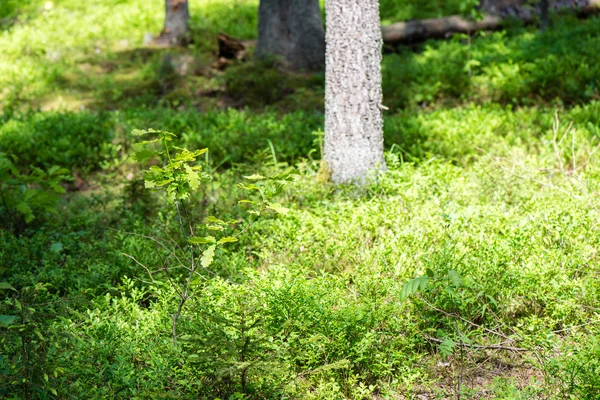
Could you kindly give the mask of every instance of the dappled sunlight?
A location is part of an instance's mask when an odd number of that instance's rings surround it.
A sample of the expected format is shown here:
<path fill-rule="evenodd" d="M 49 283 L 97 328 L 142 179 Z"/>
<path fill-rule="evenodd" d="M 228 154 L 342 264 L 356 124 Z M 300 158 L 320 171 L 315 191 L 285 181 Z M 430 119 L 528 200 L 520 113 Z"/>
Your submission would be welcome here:
<path fill-rule="evenodd" d="M 368 122 L 363 106 L 384 117 L 383 132 L 363 137 L 384 144 L 378 164 L 387 166 L 359 182 L 333 184 L 327 149 L 332 127 L 325 129 L 325 84 L 334 85 L 325 71 L 293 70 L 282 57 L 255 58 L 259 0 L 189 0 L 189 31 L 177 41 L 155 40 L 165 24 L 165 0 L 0 0 L 0 397 L 36 399 L 322 399 L 545 398 L 593 398 L 600 389 L 600 263 L 598 258 L 600 206 L 600 17 L 552 13 L 548 30 L 512 21 L 497 32 L 482 32 L 383 48 L 381 105 L 379 87 L 362 87 L 368 96 L 346 113 L 351 127 Z M 381 23 L 475 13 L 472 0 L 379 0 Z M 348 169 L 368 150 L 356 148 Z M 350 33 L 343 46 L 365 42 Z M 340 87 L 358 84 L 340 78 Z M 312 16 L 318 22 L 319 11 L 315 2 Z M 170 13 L 182 4 L 174 0 Z"/>

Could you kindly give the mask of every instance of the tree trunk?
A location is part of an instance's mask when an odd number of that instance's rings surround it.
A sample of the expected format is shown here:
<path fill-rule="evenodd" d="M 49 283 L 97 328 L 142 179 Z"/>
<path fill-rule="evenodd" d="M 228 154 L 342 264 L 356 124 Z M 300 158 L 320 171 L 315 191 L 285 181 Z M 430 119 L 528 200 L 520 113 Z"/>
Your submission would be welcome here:
<path fill-rule="evenodd" d="M 176 45 L 184 43 L 186 41 L 189 28 L 189 19 L 188 0 L 165 0 L 165 22 L 164 29 L 156 40 L 157 44 L 172 45 Z"/>
<path fill-rule="evenodd" d="M 327 0 L 326 5 L 326 67 L 324 160 L 334 183 L 348 182 L 363 183 L 376 171 L 385 169 L 383 146 L 382 96 L 381 79 L 382 39 L 380 25 L 378 0 Z"/>
<path fill-rule="evenodd" d="M 549 24 L 549 1 L 547 0 L 541 0 L 540 7 L 540 18 L 541 30 L 544 31 L 548 28 Z"/>
<path fill-rule="evenodd" d="M 281 56 L 287 68 L 299 70 L 323 70 L 325 54 L 325 35 L 318 0 L 261 0 L 259 5 L 258 40 L 255 54 L 259 58 L 264 58 L 269 55 Z"/>

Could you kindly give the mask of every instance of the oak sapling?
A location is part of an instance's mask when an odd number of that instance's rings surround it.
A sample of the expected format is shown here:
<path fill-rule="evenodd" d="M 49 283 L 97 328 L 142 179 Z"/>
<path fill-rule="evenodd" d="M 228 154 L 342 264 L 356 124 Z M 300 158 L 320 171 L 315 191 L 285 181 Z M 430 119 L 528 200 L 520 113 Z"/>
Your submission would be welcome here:
<path fill-rule="evenodd" d="M 185 202 L 193 193 L 212 180 L 211 176 L 198 161 L 198 157 L 206 154 L 209 149 L 190 150 L 176 146 L 172 143 L 177 135 L 166 131 L 149 129 L 145 130 L 134 130 L 132 134 L 139 137 L 149 135 L 153 137 L 135 144 L 135 160 L 143 164 L 152 159 L 154 163 L 144 170 L 144 184 L 146 189 L 165 192 L 168 201 L 175 206 L 181 237 L 186 245 L 180 246 L 170 240 L 165 240 L 149 237 L 176 260 L 177 267 L 187 271 L 183 284 L 176 284 L 166 263 L 163 269 L 178 298 L 177 310 L 171 315 L 173 343 L 177 348 L 177 323 L 182 314 L 186 302 L 192 295 L 192 289 L 201 286 L 201 282 L 216 274 L 209 269 L 214 260 L 217 248 L 238 241 L 238 237 L 251 227 L 262 213 L 270 210 L 282 214 L 288 213 L 288 209 L 273 201 L 274 197 L 280 193 L 285 183 L 293 179 L 291 169 L 270 177 L 255 174 L 244 177 L 247 182 L 239 183 L 239 187 L 247 191 L 255 200 L 245 199 L 239 201 L 249 206 L 248 213 L 252 219 L 232 235 L 226 233 L 239 224 L 238 220 L 225 220 L 212 216 L 205 217 L 201 230 L 208 233 L 204 235 L 198 235 L 193 226 Z M 146 269 L 152 279 L 151 270 L 129 254 L 124 254 Z"/>

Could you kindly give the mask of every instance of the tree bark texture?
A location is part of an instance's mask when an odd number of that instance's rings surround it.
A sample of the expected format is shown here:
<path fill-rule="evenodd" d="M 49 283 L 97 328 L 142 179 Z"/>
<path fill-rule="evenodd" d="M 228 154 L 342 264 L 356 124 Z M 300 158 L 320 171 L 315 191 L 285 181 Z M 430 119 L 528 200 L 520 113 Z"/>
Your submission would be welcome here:
<path fill-rule="evenodd" d="M 269 55 L 281 56 L 286 67 L 298 70 L 322 70 L 324 66 L 325 48 L 325 35 L 318 0 L 260 0 L 258 22 L 258 38 L 256 52 L 257 58 L 263 58 Z"/>
<path fill-rule="evenodd" d="M 378 0 L 328 0 L 325 5 L 326 13 L 326 68 L 324 160 L 334 183 L 352 182 L 357 183 L 364 183 L 371 173 L 385 168 L 383 146 L 382 95 L 381 80 L 382 40 L 380 25 Z"/>
<path fill-rule="evenodd" d="M 173 45 L 180 44 L 184 42 L 188 33 L 189 27 L 189 17 L 188 0 L 165 0 L 165 24 L 163 30 L 157 39 L 158 42 L 163 42 L 166 44 Z"/>
<path fill-rule="evenodd" d="M 492 10 L 494 15 L 487 15 L 480 21 L 472 21 L 459 16 L 452 16 L 440 18 L 417 20 L 395 23 L 382 27 L 383 42 L 389 45 L 408 44 L 436 38 L 444 38 L 456 33 L 472 33 L 483 30 L 494 30 L 501 29 L 505 22 L 504 17 L 511 17 L 517 18 L 527 23 L 533 22 L 540 13 L 530 8 L 516 6 L 517 1 L 503 3 L 498 1 L 494 5 L 490 4 L 486 5 Z M 543 6 L 556 10 L 576 10 L 581 17 L 600 12 L 600 0 L 583 0 L 561 1 L 557 0 L 541 6 L 540 12 L 543 12 Z M 508 8 L 500 8 L 500 3 L 504 4 Z"/>

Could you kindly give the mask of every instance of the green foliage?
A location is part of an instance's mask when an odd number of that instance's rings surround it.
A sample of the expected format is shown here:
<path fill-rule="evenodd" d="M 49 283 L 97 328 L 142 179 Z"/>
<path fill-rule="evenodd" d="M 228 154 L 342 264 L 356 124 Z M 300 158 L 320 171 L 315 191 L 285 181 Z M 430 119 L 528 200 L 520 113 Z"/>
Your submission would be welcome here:
<path fill-rule="evenodd" d="M 84 174 L 96 169 L 103 158 L 103 150 L 112 137 L 112 128 L 106 115 L 89 113 L 28 113 L 13 116 L 0 126 L 0 151 L 16 155 L 20 168 L 26 168 L 32 166 L 43 168 L 49 168 L 55 165 L 70 170 L 74 169 Z"/>
<path fill-rule="evenodd" d="M 248 62 L 227 68 L 224 79 L 227 91 L 234 98 L 240 100 L 243 105 L 249 105 L 253 107 L 259 107 L 276 103 L 284 98 L 297 92 L 303 97 L 303 101 L 307 101 L 306 90 L 317 90 L 322 97 L 322 88 L 324 84 L 324 78 L 322 74 L 306 74 L 286 72 L 281 70 L 276 59 L 263 61 Z M 322 99 L 317 104 L 308 104 L 309 108 L 322 108 Z M 294 110 L 308 108 L 304 107 L 294 107 Z"/>
<path fill-rule="evenodd" d="M 288 73 L 260 63 L 236 64 L 222 73 L 211 68 L 218 31 L 248 40 L 256 37 L 257 1 L 203 0 L 191 2 L 193 44 L 184 48 L 162 50 L 142 47 L 143 35 L 161 30 L 163 4 L 129 0 L 33 2 L 0 2 L 0 73 L 0 150 L 18 158 L 3 157 L 2 185 L 14 198 L 49 196 L 48 210 L 57 210 L 58 167 L 70 169 L 87 181 L 86 191 L 64 193 L 59 213 L 43 219 L 45 208 L 31 205 L 35 225 L 13 206 L 21 224 L 17 233 L 0 229 L 0 398 L 156 399 L 241 398 L 369 399 L 406 397 L 593 398 L 597 393 L 598 325 L 598 213 L 600 112 L 596 77 L 598 19 L 555 18 L 553 29 L 541 35 L 535 27 L 512 26 L 505 31 L 430 42 L 384 56 L 385 123 L 388 171 L 380 180 L 360 189 L 317 183 L 322 139 L 310 133 L 323 129 L 323 76 Z M 380 1 L 383 22 L 472 12 L 475 1 Z M 555 105 L 564 124 L 573 121 L 574 135 L 552 131 Z M 165 131 L 147 130 L 148 141 L 141 146 L 130 132 L 139 126 L 161 126 Z M 539 369 L 545 374 L 535 383 L 520 379 L 520 372 L 537 378 Z M 496 346 L 523 347 L 527 352 L 512 352 Z M 146 184 L 140 177 L 139 162 L 144 164 Z M 163 68 L 167 52 L 175 64 Z M 233 103 L 246 109 L 220 109 Z"/>
<path fill-rule="evenodd" d="M 566 346 L 562 355 L 548 363 L 548 372 L 554 376 L 558 387 L 564 397 L 587 398 L 595 398 L 600 391 L 600 342 L 597 335 L 593 335 L 584 339 L 578 344 Z"/>
<path fill-rule="evenodd" d="M 197 190 L 200 186 L 201 182 L 205 182 L 210 179 L 210 175 L 202 171 L 203 167 L 195 163 L 197 158 L 208 151 L 208 149 L 197 150 L 193 152 L 183 148 L 173 147 L 176 152 L 171 154 L 172 150 L 169 147 L 168 143 L 172 141 L 176 136 L 169 132 L 150 129 L 148 130 L 135 130 L 132 134 L 135 136 L 142 136 L 148 134 L 156 134 L 157 138 L 136 143 L 139 149 L 135 154 L 136 161 L 143 162 L 156 156 L 160 156 L 160 160 L 163 166 L 154 165 L 144 172 L 145 187 L 149 189 L 158 188 L 166 190 L 168 199 L 173 203 L 177 201 L 187 199 L 193 191 Z M 152 150 L 142 147 L 157 142 L 161 143 L 164 148 L 160 151 Z"/>
<path fill-rule="evenodd" d="M 19 232 L 23 229 L 23 222 L 29 224 L 39 215 L 43 213 L 56 213 L 61 194 L 66 190 L 60 185 L 63 181 L 72 179 L 68 170 L 55 166 L 45 170 L 33 167 L 30 174 L 23 174 L 19 172 L 11 159 L 5 153 L 0 153 L 0 225 Z"/>
<path fill-rule="evenodd" d="M 401 48 L 399 52 L 385 57 L 382 63 L 384 102 L 393 109 L 404 108 L 415 110 L 419 106 L 429 106 L 438 103 L 476 102 L 485 103 L 490 101 L 521 105 L 530 105 L 542 100 L 548 102 L 555 100 L 561 104 L 579 104 L 599 98 L 597 75 L 594 66 L 600 62 L 598 54 L 590 49 L 597 47 L 597 32 L 600 19 L 592 18 L 583 22 L 566 19 L 558 21 L 550 32 L 542 33 L 534 28 L 516 28 L 508 32 L 483 33 L 471 40 L 462 35 L 455 35 L 451 40 L 426 42 L 419 51 L 415 52 L 407 48 Z"/>

